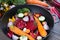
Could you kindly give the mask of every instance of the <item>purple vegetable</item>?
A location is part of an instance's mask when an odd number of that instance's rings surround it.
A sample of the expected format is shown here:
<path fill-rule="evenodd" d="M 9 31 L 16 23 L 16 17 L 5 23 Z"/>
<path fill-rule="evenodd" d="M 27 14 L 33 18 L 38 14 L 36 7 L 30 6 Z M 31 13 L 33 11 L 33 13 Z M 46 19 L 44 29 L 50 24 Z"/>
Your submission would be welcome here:
<path fill-rule="evenodd" d="M 56 14 L 60 19 L 60 13 L 55 7 L 51 7 L 50 10 L 51 14 Z"/>
<path fill-rule="evenodd" d="M 53 2 L 56 6 L 60 7 L 60 2 L 59 4 L 60 0 L 58 3 L 58 0 L 53 0 Z"/>

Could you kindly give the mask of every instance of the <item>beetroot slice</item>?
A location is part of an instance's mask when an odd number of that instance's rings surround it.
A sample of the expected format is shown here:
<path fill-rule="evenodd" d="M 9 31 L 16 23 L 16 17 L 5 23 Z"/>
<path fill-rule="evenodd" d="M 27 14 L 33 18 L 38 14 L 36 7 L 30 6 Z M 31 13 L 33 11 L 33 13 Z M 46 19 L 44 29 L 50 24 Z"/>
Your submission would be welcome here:
<path fill-rule="evenodd" d="M 21 29 L 23 29 L 25 26 L 25 22 L 23 20 L 19 19 L 15 22 L 15 26 Z"/>
<path fill-rule="evenodd" d="M 30 32 L 30 35 L 34 38 L 36 38 L 38 36 L 32 32 Z"/>
<path fill-rule="evenodd" d="M 13 32 L 9 31 L 7 34 L 8 37 L 11 38 L 12 38 Z"/>
<path fill-rule="evenodd" d="M 31 30 L 32 31 L 36 30 L 37 27 L 34 25 L 34 22 L 30 21 L 25 24 L 27 25 L 26 28 Z"/>

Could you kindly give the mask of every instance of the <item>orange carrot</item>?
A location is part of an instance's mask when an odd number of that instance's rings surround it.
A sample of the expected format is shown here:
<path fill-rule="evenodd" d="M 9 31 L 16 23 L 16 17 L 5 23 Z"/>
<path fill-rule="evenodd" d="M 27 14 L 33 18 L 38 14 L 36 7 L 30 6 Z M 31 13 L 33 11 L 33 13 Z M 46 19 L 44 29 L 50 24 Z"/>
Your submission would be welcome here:
<path fill-rule="evenodd" d="M 30 33 L 30 30 L 28 29 L 27 28 L 25 32 L 27 33 Z"/>
<path fill-rule="evenodd" d="M 41 23 L 38 19 L 38 18 L 34 16 L 36 22 L 38 27 L 38 30 L 40 34 L 42 37 L 46 37 L 47 35 L 47 33 L 43 27 Z"/>
<path fill-rule="evenodd" d="M 39 0 L 26 0 L 27 4 L 35 4 L 47 7 L 48 5 L 48 4 Z"/>
<path fill-rule="evenodd" d="M 27 16 L 28 14 L 28 12 L 25 12 L 24 15 Z"/>
<path fill-rule="evenodd" d="M 40 15 L 36 13 L 34 15 L 37 17 L 41 16 Z"/>
<path fill-rule="evenodd" d="M 11 31 L 16 34 L 20 36 L 22 36 L 23 35 L 28 37 L 29 39 L 30 40 L 36 40 L 30 35 L 28 35 L 28 34 L 24 32 L 20 29 L 15 26 L 11 28 L 10 26 L 10 29 Z"/>

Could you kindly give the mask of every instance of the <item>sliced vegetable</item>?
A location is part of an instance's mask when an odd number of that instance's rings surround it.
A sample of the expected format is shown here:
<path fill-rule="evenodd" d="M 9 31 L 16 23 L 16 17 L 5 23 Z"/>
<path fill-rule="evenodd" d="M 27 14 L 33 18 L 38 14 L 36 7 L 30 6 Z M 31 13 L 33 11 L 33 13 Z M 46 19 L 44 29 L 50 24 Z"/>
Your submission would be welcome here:
<path fill-rule="evenodd" d="M 10 31 L 8 31 L 7 36 L 10 38 L 12 38 L 13 33 Z"/>
<path fill-rule="evenodd" d="M 15 19 L 13 15 L 12 19 L 10 18 L 9 17 L 9 22 L 15 22 Z"/>
<path fill-rule="evenodd" d="M 21 18 L 25 15 L 23 13 L 19 13 L 17 16 L 20 18 Z"/>
<path fill-rule="evenodd" d="M 34 19 L 32 15 L 30 17 L 30 21 L 33 22 L 34 22 Z"/>
<path fill-rule="evenodd" d="M 16 20 L 13 15 L 12 20 L 14 23 Z"/>
<path fill-rule="evenodd" d="M 32 31 L 36 30 L 37 27 L 35 26 L 33 21 L 30 21 L 26 23 L 26 28 Z"/>
<path fill-rule="evenodd" d="M 42 37 L 41 36 L 37 36 L 37 40 L 42 40 Z"/>
<path fill-rule="evenodd" d="M 21 35 L 20 40 L 28 40 L 28 37 L 26 36 L 22 36 Z"/>
<path fill-rule="evenodd" d="M 29 17 L 27 16 L 26 16 L 22 19 L 27 22 L 29 21 Z"/>
<path fill-rule="evenodd" d="M 25 22 L 24 21 L 19 19 L 19 21 L 18 19 L 15 23 L 15 27 L 16 26 L 21 29 L 23 29 L 25 26 Z"/>
<path fill-rule="evenodd" d="M 30 33 L 30 30 L 25 28 L 22 30 L 27 33 Z"/>
<path fill-rule="evenodd" d="M 38 27 L 38 30 L 40 34 L 42 37 L 46 37 L 47 35 L 47 33 L 43 27 L 41 23 L 38 19 L 38 18 L 34 16 L 36 22 Z"/>
<path fill-rule="evenodd" d="M 46 24 L 43 26 L 45 30 L 49 30 L 49 26 Z"/>
<path fill-rule="evenodd" d="M 43 26 L 45 30 L 49 30 L 49 25 L 48 27 L 47 22 L 42 22 Z"/>
<path fill-rule="evenodd" d="M 45 19 L 45 17 L 44 16 L 40 16 L 39 19 L 40 21 L 44 21 Z"/>
<path fill-rule="evenodd" d="M 8 25 L 8 27 L 13 26 L 13 22 L 9 22 Z"/>
<path fill-rule="evenodd" d="M 11 31 L 16 34 L 20 36 L 23 35 L 28 37 L 29 39 L 30 40 L 35 40 L 33 37 L 24 32 L 20 29 L 14 26 L 14 28 L 10 28 Z"/>
<path fill-rule="evenodd" d="M 38 17 L 41 15 L 36 13 L 34 14 L 37 18 Z"/>
<path fill-rule="evenodd" d="M 26 16 L 30 13 L 26 12 L 25 11 L 24 16 Z"/>
<path fill-rule="evenodd" d="M 37 35 L 35 33 L 31 32 L 30 31 L 30 35 L 34 38 L 36 38 Z"/>
<path fill-rule="evenodd" d="M 12 39 L 14 40 L 18 40 L 19 37 L 15 35 L 12 35 Z"/>

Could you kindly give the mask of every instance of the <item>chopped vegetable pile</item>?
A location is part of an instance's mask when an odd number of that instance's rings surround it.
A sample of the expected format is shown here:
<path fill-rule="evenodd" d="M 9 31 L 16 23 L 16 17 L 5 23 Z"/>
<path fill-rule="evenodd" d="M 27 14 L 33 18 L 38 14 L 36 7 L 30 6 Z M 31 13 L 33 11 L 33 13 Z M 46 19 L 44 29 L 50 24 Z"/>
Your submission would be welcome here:
<path fill-rule="evenodd" d="M 23 9 L 19 9 L 18 8 L 17 13 L 14 17 L 13 15 L 11 19 L 10 17 L 9 20 L 7 27 L 9 28 L 9 30 L 7 34 L 8 37 L 13 39 L 14 40 L 41 40 L 48 35 L 47 29 L 48 31 L 49 29 L 49 25 L 48 27 L 46 20 L 45 22 L 45 18 L 42 14 L 38 13 L 34 13 L 33 16 L 31 12 L 30 14 L 30 10 L 27 8 L 21 8 Z"/>

